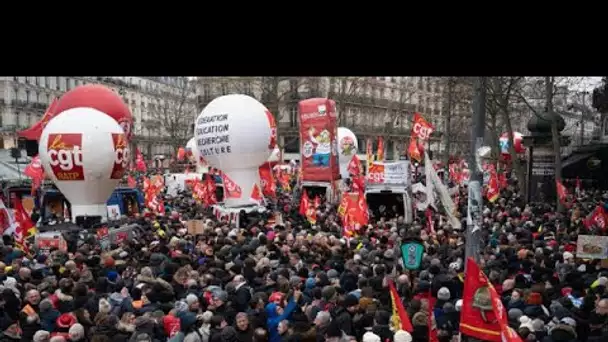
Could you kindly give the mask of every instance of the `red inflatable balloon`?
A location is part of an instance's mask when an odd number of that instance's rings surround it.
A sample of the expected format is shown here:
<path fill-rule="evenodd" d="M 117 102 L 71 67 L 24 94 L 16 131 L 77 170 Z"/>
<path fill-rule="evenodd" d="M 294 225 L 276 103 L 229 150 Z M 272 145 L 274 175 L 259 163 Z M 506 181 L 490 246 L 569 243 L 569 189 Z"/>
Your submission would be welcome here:
<path fill-rule="evenodd" d="M 116 120 L 123 129 L 128 141 L 130 141 L 133 129 L 133 117 L 128 107 L 120 96 L 105 86 L 97 84 L 89 84 L 76 87 L 61 96 L 54 111 L 53 116 L 71 108 L 86 107 L 96 109 L 108 115 Z"/>

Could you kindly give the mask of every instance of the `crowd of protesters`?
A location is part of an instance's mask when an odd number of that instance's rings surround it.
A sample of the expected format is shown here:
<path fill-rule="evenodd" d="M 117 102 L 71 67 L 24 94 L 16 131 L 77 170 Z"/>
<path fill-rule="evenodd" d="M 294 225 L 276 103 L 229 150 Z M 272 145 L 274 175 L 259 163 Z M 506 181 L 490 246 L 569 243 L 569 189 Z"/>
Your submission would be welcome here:
<path fill-rule="evenodd" d="M 313 226 L 298 214 L 297 200 L 289 194 L 280 195 L 277 207 L 282 211 L 283 223 L 272 227 L 266 214 L 250 217 L 237 228 L 233 223 L 218 220 L 211 210 L 198 205 L 187 192 L 173 198 L 165 198 L 166 214 L 161 216 L 146 212 L 132 220 L 143 228 L 144 234 L 103 250 L 95 238 L 83 241 L 66 252 L 54 250 L 47 254 L 33 251 L 28 255 L 16 248 L 11 238 L 5 235 L 0 251 L 0 341 L 183 342 L 339 341 L 390 342 L 429 342 L 429 312 L 434 315 L 436 335 L 439 342 L 468 338 L 459 334 L 460 311 L 462 307 L 464 260 L 464 232 L 454 230 L 434 212 L 435 234 L 429 234 L 424 213 L 418 212 L 412 225 L 404 223 L 403 218 L 372 217 L 371 223 L 359 237 L 350 240 L 342 237 L 335 204 L 324 203 L 318 208 L 317 221 Z M 560 214 L 549 204 L 525 205 L 512 183 L 495 203 L 487 203 L 483 211 L 483 247 L 480 265 L 501 296 L 511 325 L 525 341 L 559 342 L 564 341 L 608 341 L 608 269 L 603 269 L 600 260 L 583 260 L 574 257 L 578 233 L 601 234 L 595 227 L 586 227 L 583 222 L 587 214 L 608 197 L 604 192 L 582 190 L 571 208 Z M 407 238 L 417 238 L 424 242 L 425 252 L 419 271 L 409 271 L 402 267 L 399 245 Z M 395 330 L 391 324 L 392 306 L 387 284 L 389 279 L 394 282 L 412 323 L 413 331 Z M 190 219 L 205 220 L 204 233 L 189 235 L 184 222 Z M 459 206 L 459 214 L 466 228 L 466 192 L 463 188 Z M 432 309 L 425 294 L 430 293 L 436 300 Z"/>

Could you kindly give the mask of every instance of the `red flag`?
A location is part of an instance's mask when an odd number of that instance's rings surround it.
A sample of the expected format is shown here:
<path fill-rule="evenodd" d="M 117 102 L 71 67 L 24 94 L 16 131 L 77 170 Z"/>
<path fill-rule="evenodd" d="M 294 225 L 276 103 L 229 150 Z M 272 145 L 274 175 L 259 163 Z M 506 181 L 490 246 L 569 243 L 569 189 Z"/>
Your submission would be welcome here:
<path fill-rule="evenodd" d="M 413 332 L 413 327 L 409 317 L 403 305 L 403 303 L 398 293 L 392 280 L 388 280 L 389 291 L 391 296 L 392 306 L 392 321 L 391 321 L 394 331 L 403 330 L 409 332 Z"/>
<path fill-rule="evenodd" d="M 602 205 L 598 205 L 594 210 L 589 217 L 584 220 L 583 222 L 587 229 L 591 228 L 592 224 L 598 227 L 602 230 L 605 230 L 607 226 L 606 212 Z"/>
<path fill-rule="evenodd" d="M 352 178 L 353 190 L 354 192 L 358 192 L 363 193 L 365 190 L 365 180 L 363 176 L 359 175 L 356 176 Z"/>
<path fill-rule="evenodd" d="M 276 197 L 276 183 L 273 176 L 271 168 L 266 165 L 264 165 L 259 168 L 259 172 L 260 180 L 262 187 L 262 192 L 264 196 L 272 197 Z"/>
<path fill-rule="evenodd" d="M 177 153 L 177 160 L 179 161 L 183 161 L 186 155 L 186 151 L 183 147 L 179 147 Z"/>
<path fill-rule="evenodd" d="M 16 228 L 14 233 L 15 237 L 15 242 L 16 246 L 24 252 L 29 254 L 29 249 L 25 241 L 29 237 L 35 235 L 37 231 L 36 227 L 33 223 L 23 207 L 22 203 L 19 199 L 15 197 L 13 204 L 14 210 L 14 219 L 16 224 Z"/>
<path fill-rule="evenodd" d="M 240 198 L 242 194 L 242 190 L 241 190 L 240 186 L 230 179 L 226 174 L 222 174 L 222 177 L 224 185 L 224 197 L 227 198 Z"/>
<path fill-rule="evenodd" d="M 428 123 L 422 116 L 422 115 L 418 113 L 414 113 L 414 117 L 413 122 L 411 135 L 419 139 L 424 142 L 429 140 L 430 136 L 435 128 L 432 124 Z"/>
<path fill-rule="evenodd" d="M 143 156 L 139 148 L 136 148 L 136 170 L 140 172 L 146 172 L 147 170 L 146 164 Z"/>
<path fill-rule="evenodd" d="M 303 191 L 303 193 L 301 197 L 301 200 L 299 209 L 299 213 L 304 216 L 306 216 L 308 208 L 310 205 L 310 201 L 306 191 Z"/>
<path fill-rule="evenodd" d="M 128 175 L 127 179 L 128 187 L 131 188 L 136 188 L 137 186 L 137 182 L 135 178 L 133 176 L 129 175 Z"/>
<path fill-rule="evenodd" d="M 214 177 L 210 176 L 212 175 L 207 174 L 205 182 L 206 191 L 203 200 L 207 205 L 212 205 L 218 203 L 216 192 L 217 188 Z"/>
<path fill-rule="evenodd" d="M 384 142 L 383 137 L 379 137 L 378 139 L 377 154 L 377 160 L 382 162 L 383 160 L 384 162 Z"/>
<path fill-rule="evenodd" d="M 32 158 L 30 164 L 24 169 L 24 174 L 32 179 L 31 193 L 33 196 L 42 183 L 44 179 L 44 171 L 41 165 L 40 157 L 37 155 Z"/>
<path fill-rule="evenodd" d="M 262 198 L 262 193 L 257 183 L 254 183 L 251 193 L 250 198 L 253 202 L 260 204 L 262 202 L 263 196 Z"/>
<path fill-rule="evenodd" d="M 500 193 L 500 190 L 498 182 L 498 177 L 495 171 L 491 171 L 490 174 L 490 179 L 487 188 L 487 193 L 486 195 L 488 199 L 491 203 L 495 202 L 499 197 Z"/>
<path fill-rule="evenodd" d="M 491 284 L 483 273 L 473 259 L 469 258 L 467 261 L 463 296 L 462 300 L 463 304 L 461 311 L 461 315 L 460 332 L 464 334 L 481 340 L 495 342 L 502 342 L 501 333 L 501 327 L 498 319 L 500 318 L 495 314 L 494 306 L 492 302 L 492 296 L 490 292 Z"/>
<path fill-rule="evenodd" d="M 414 135 L 411 135 L 410 142 L 408 148 L 408 154 L 411 160 L 415 160 L 419 162 L 422 160 L 422 154 L 419 148 L 419 145 L 417 139 Z"/>
<path fill-rule="evenodd" d="M 567 197 L 568 195 L 566 187 L 563 184 L 560 180 L 556 180 L 557 194 L 560 201 L 564 206 L 568 207 L 569 205 L 569 203 L 567 201 Z"/>
<path fill-rule="evenodd" d="M 356 176 L 361 175 L 362 173 L 360 161 L 356 154 L 355 153 L 351 159 L 351 160 L 347 166 L 347 171 L 348 169 L 349 174 Z"/>

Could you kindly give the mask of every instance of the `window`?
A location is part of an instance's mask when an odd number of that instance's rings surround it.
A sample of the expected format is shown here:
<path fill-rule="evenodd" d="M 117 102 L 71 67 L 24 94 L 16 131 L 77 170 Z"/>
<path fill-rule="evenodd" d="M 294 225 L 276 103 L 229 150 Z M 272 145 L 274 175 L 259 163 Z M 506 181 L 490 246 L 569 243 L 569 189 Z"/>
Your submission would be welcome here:
<path fill-rule="evenodd" d="M 298 109 L 297 105 L 292 105 L 290 108 L 290 125 L 291 127 L 295 127 L 298 126 Z"/>
<path fill-rule="evenodd" d="M 35 83 L 38 87 L 40 85 L 40 81 L 41 77 L 35 77 Z"/>
<path fill-rule="evenodd" d="M 26 76 L 25 79 L 26 84 L 29 84 L 30 82 L 30 77 L 28 76 Z"/>
<path fill-rule="evenodd" d="M 376 96 L 376 89 L 375 87 L 371 87 L 371 96 L 374 97 Z"/>
<path fill-rule="evenodd" d="M 331 77 L 330 80 L 330 91 L 331 93 L 335 93 L 336 92 L 335 85 L 336 87 L 336 82 L 335 78 Z"/>
<path fill-rule="evenodd" d="M 14 100 L 17 101 L 19 100 L 18 93 L 18 88 L 14 88 L 13 91 Z"/>
<path fill-rule="evenodd" d="M 29 103 L 30 101 L 30 91 L 28 90 L 26 90 L 26 102 Z"/>
<path fill-rule="evenodd" d="M 13 76 L 13 81 L 19 82 L 17 81 L 19 80 L 18 76 Z"/>
<path fill-rule="evenodd" d="M 426 80 L 426 91 L 429 92 L 431 91 L 431 86 L 430 77 L 426 77 L 425 82 Z"/>
<path fill-rule="evenodd" d="M 226 83 L 221 83 L 221 93 L 222 95 L 226 95 L 228 93 L 227 88 L 228 88 Z"/>
<path fill-rule="evenodd" d="M 61 81 L 60 77 L 56 77 L 56 90 L 60 90 L 61 88 Z"/>
<path fill-rule="evenodd" d="M 418 78 L 417 86 L 418 90 L 423 90 L 423 86 L 422 81 L 423 83 L 423 78 L 421 77 Z"/>
<path fill-rule="evenodd" d="M 210 98 L 211 94 L 210 85 L 208 84 L 203 84 L 203 94 L 205 98 Z"/>
<path fill-rule="evenodd" d="M 35 99 L 36 103 L 37 103 L 41 102 L 39 101 L 40 99 L 40 95 L 38 91 L 36 91 L 35 94 Z"/>

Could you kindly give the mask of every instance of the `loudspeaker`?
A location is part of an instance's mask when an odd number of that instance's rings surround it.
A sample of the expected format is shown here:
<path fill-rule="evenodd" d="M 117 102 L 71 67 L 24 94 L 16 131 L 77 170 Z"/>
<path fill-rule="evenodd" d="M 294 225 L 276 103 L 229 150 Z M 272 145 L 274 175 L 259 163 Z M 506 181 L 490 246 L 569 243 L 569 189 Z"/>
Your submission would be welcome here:
<path fill-rule="evenodd" d="M 35 140 L 25 140 L 25 147 L 27 155 L 27 156 L 32 157 L 36 156 L 38 153 L 38 142 Z"/>

